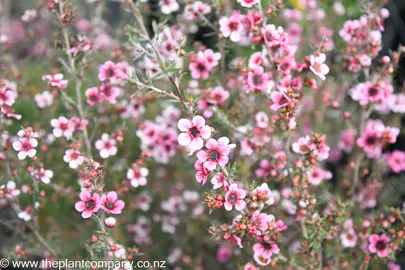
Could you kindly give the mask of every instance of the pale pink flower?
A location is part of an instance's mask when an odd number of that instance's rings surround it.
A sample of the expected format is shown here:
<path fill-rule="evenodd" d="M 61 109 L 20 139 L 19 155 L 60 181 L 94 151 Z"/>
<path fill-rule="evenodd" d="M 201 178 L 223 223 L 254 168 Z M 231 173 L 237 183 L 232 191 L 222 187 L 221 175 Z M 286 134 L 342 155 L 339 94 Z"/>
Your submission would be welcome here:
<path fill-rule="evenodd" d="M 39 180 L 46 184 L 49 184 L 51 179 L 53 176 L 53 172 L 50 170 L 45 170 L 44 168 L 40 167 L 41 168 L 37 168 L 32 171 L 31 174 L 34 178 Z"/>
<path fill-rule="evenodd" d="M 6 189 L 5 190 L 5 194 L 7 198 L 11 198 L 20 195 L 20 190 L 16 188 L 16 183 L 13 181 L 8 181 L 6 185 L 1 185 L 0 188 L 2 190 Z"/>
<path fill-rule="evenodd" d="M 57 119 L 52 119 L 51 121 L 51 125 L 53 128 L 53 135 L 58 138 L 62 136 L 66 136 L 64 137 L 69 140 L 73 135 L 74 130 L 75 128 L 72 122 L 68 119 L 63 116 L 61 116 Z"/>
<path fill-rule="evenodd" d="M 63 159 L 66 163 L 68 163 L 70 168 L 74 169 L 78 168 L 78 166 L 82 165 L 84 161 L 84 157 L 82 153 L 79 151 L 71 149 L 67 149 L 69 150 L 66 150 Z"/>
<path fill-rule="evenodd" d="M 95 145 L 97 150 L 101 151 L 100 152 L 100 156 L 104 159 L 105 159 L 111 156 L 115 156 L 117 153 L 116 140 L 110 137 L 107 133 L 103 133 L 101 139 L 96 141 Z"/>
<path fill-rule="evenodd" d="M 63 74 L 59 73 L 58 74 L 50 75 L 44 75 L 42 78 L 42 80 L 47 80 L 50 85 L 55 88 L 59 90 L 61 90 L 66 89 L 68 81 L 67 80 L 63 80 L 64 76 Z"/>
<path fill-rule="evenodd" d="M 250 8 L 258 3 L 259 3 L 260 0 L 238 0 L 238 1 L 241 5 L 241 6 L 245 7 Z"/>
<path fill-rule="evenodd" d="M 243 200 L 246 196 L 246 191 L 243 189 L 238 187 L 237 184 L 230 184 L 229 189 L 225 195 L 225 201 L 224 206 L 227 211 L 231 211 L 234 205 L 237 210 L 241 211 L 245 208 L 246 202 Z"/>
<path fill-rule="evenodd" d="M 231 41 L 235 42 L 239 42 L 241 40 L 242 32 L 244 31 L 243 22 L 243 17 L 238 10 L 234 10 L 231 16 L 232 17 L 223 17 L 219 20 L 220 30 L 223 36 L 227 38 L 229 37 Z"/>
<path fill-rule="evenodd" d="M 352 228 L 348 230 L 340 235 L 340 237 L 341 243 L 344 248 L 352 248 L 356 246 L 357 242 L 357 238 L 358 238 L 356 233 Z"/>
<path fill-rule="evenodd" d="M 15 100 L 16 96 L 14 92 L 10 89 L 6 87 L 2 86 L 4 87 L 0 87 L 0 106 L 4 105 L 11 106 L 15 103 Z"/>
<path fill-rule="evenodd" d="M 326 76 L 329 72 L 329 67 L 325 64 L 324 63 L 326 59 L 326 55 L 322 53 L 321 53 L 317 55 L 311 55 L 310 58 L 310 70 L 316 75 L 323 80 L 325 80 L 326 79 L 325 74 Z"/>
<path fill-rule="evenodd" d="M 159 3 L 160 9 L 161 7 L 161 12 L 164 14 L 170 14 L 178 10 L 179 9 L 179 5 L 177 1 L 175 0 L 160 0 Z"/>
<path fill-rule="evenodd" d="M 42 109 L 43 108 L 49 107 L 53 104 L 54 98 L 53 100 L 53 95 L 48 91 L 44 91 L 44 92 L 36 94 L 35 96 L 35 100 L 37 104 L 38 107 Z"/>
<path fill-rule="evenodd" d="M 205 125 L 205 119 L 198 115 L 193 118 L 191 122 L 186 119 L 180 119 L 178 123 L 178 128 L 185 133 L 179 133 L 178 140 L 179 144 L 185 146 L 189 146 L 191 153 L 202 148 L 204 144 L 204 139 L 208 139 L 211 135 L 211 128 L 207 125 Z"/>
<path fill-rule="evenodd" d="M 37 11 L 34 9 L 30 10 L 25 10 L 25 11 L 22 17 L 21 18 L 22 21 L 26 22 L 30 22 L 34 21 L 37 16 Z"/>
<path fill-rule="evenodd" d="M 149 172 L 147 168 L 140 166 L 135 163 L 133 163 L 132 166 L 132 168 L 128 169 L 127 173 L 127 177 L 131 182 L 131 184 L 133 187 L 144 186 L 147 184 L 147 179 L 146 177 L 148 176 Z"/>
<path fill-rule="evenodd" d="M 13 146 L 14 150 L 19 151 L 18 156 L 19 160 L 25 160 L 27 156 L 31 158 L 35 156 L 36 152 L 35 148 L 38 144 L 38 141 L 34 138 L 27 138 L 23 137 L 25 138 L 18 138 L 15 142 L 14 140 Z"/>

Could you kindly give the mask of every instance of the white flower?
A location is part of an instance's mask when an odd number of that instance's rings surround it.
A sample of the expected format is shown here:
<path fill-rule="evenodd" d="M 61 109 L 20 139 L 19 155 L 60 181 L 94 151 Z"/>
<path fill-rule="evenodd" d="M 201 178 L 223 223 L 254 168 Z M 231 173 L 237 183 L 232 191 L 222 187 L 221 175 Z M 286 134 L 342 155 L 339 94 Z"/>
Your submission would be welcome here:
<path fill-rule="evenodd" d="M 54 98 L 53 100 L 53 95 L 48 91 L 44 91 L 44 92 L 36 94 L 35 96 L 35 100 L 39 108 L 44 108 L 49 107 L 53 104 Z"/>
<path fill-rule="evenodd" d="M 63 116 L 61 116 L 57 119 L 52 119 L 51 122 L 51 126 L 54 128 L 53 131 L 54 136 L 58 138 L 62 136 L 65 136 L 68 140 L 73 136 L 73 132 L 75 128 L 73 122 Z"/>
<path fill-rule="evenodd" d="M 21 160 L 25 160 L 27 156 L 31 158 L 35 156 L 36 154 L 36 150 L 34 149 L 38 144 L 37 140 L 33 138 L 19 138 L 18 140 L 14 141 L 13 146 L 14 149 L 19 152 L 18 154 L 18 158 Z"/>
<path fill-rule="evenodd" d="M 0 188 L 1 190 L 6 189 L 6 196 L 7 198 L 11 198 L 17 196 L 21 193 L 20 190 L 16 189 L 16 185 L 14 181 L 9 181 L 6 186 L 4 185 L 0 186 Z"/>
<path fill-rule="evenodd" d="M 71 149 L 67 149 L 69 150 L 66 150 L 63 160 L 67 163 L 69 163 L 69 167 L 73 169 L 76 169 L 79 165 L 83 164 L 84 160 L 83 154 L 79 152 L 79 151 Z"/>
<path fill-rule="evenodd" d="M 104 159 L 105 159 L 111 156 L 115 156 L 117 152 L 116 141 L 115 139 L 110 139 L 109 135 L 105 133 L 101 135 L 102 136 L 100 140 L 96 141 L 95 145 L 97 150 L 101 151 L 100 152 L 100 156 Z"/>
<path fill-rule="evenodd" d="M 30 22 L 34 20 L 37 16 L 37 11 L 33 9 L 31 10 L 25 10 L 24 14 L 21 18 L 22 21 L 26 22 Z"/>
<path fill-rule="evenodd" d="M 179 9 L 179 5 L 176 0 L 161 0 L 159 1 L 159 5 L 161 8 L 161 12 L 164 14 L 171 14 L 173 12 L 178 10 Z"/>
<path fill-rule="evenodd" d="M 132 164 L 132 168 L 128 169 L 127 173 L 127 177 L 131 182 L 131 184 L 133 187 L 144 186 L 147 184 L 147 177 L 149 172 L 147 168 L 143 167 L 139 167 L 136 163 Z"/>
<path fill-rule="evenodd" d="M 323 80 L 327 79 L 326 78 L 325 75 L 329 73 L 329 67 L 325 64 L 324 63 L 326 59 L 326 55 L 322 53 L 320 53 L 320 54 L 316 56 L 312 55 L 310 57 L 310 70 L 316 75 Z"/>
<path fill-rule="evenodd" d="M 53 172 L 50 170 L 46 170 L 43 168 L 37 168 L 39 169 L 35 169 L 31 174 L 33 177 L 41 181 L 46 184 L 49 184 L 50 182 L 50 180 L 53 176 Z"/>

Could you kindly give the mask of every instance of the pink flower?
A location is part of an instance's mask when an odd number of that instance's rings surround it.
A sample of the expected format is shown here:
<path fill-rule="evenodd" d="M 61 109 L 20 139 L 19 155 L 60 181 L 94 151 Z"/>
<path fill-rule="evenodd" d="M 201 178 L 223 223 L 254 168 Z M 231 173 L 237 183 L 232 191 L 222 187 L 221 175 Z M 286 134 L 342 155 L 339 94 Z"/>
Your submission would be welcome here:
<path fill-rule="evenodd" d="M 36 155 L 36 151 L 34 148 L 38 145 L 38 141 L 34 138 L 29 138 L 23 137 L 25 138 L 18 138 L 15 142 L 14 140 L 13 146 L 14 150 L 19 151 L 18 156 L 19 160 L 25 160 L 27 156 L 31 158 L 35 156 Z"/>
<path fill-rule="evenodd" d="M 89 218 L 92 214 L 97 212 L 101 206 L 100 197 L 96 192 L 92 196 L 91 193 L 86 189 L 82 189 L 80 196 L 81 201 L 80 201 L 75 204 L 75 208 L 78 212 L 82 212 L 82 217 L 85 218 Z"/>
<path fill-rule="evenodd" d="M 75 169 L 82 164 L 83 164 L 84 160 L 83 154 L 77 150 L 69 149 L 67 151 L 66 149 L 63 159 L 66 163 L 69 163 L 69 167 L 73 169 Z"/>
<path fill-rule="evenodd" d="M 209 63 L 205 57 L 203 52 L 199 51 L 196 56 L 190 57 L 190 62 L 189 67 L 191 71 L 191 75 L 193 79 L 207 79 L 212 68 L 212 65 Z"/>
<path fill-rule="evenodd" d="M 225 176 L 223 173 L 218 173 L 220 174 L 216 174 L 211 180 L 211 184 L 213 185 L 213 189 L 217 189 L 222 187 L 226 189 L 228 189 L 230 184 L 226 181 Z"/>
<path fill-rule="evenodd" d="M 265 28 L 262 28 L 261 32 L 264 40 L 267 46 L 271 48 L 280 46 L 281 42 L 283 41 L 283 37 L 286 35 L 283 28 L 280 26 L 276 28 L 276 26 L 272 24 L 268 24 Z"/>
<path fill-rule="evenodd" d="M 258 127 L 262 129 L 266 129 L 264 128 L 268 127 L 268 123 L 269 119 L 266 113 L 262 111 L 260 111 L 255 115 L 255 119 Z"/>
<path fill-rule="evenodd" d="M 190 150 L 193 152 L 202 148 L 204 144 L 204 139 L 208 139 L 211 135 L 211 128 L 207 125 L 205 125 L 205 119 L 198 115 L 193 118 L 191 122 L 186 119 L 180 119 L 178 123 L 178 128 L 185 133 L 179 134 L 178 139 L 179 144 L 185 146 L 189 146 Z"/>
<path fill-rule="evenodd" d="M 113 192 L 108 192 L 107 194 L 103 194 L 101 197 L 101 208 L 104 210 L 108 213 L 113 214 L 120 214 L 125 205 L 125 204 L 122 200 L 118 200 L 118 197 L 116 192 L 112 191 Z"/>
<path fill-rule="evenodd" d="M 228 38 L 229 37 L 231 41 L 235 42 L 239 42 L 241 39 L 242 33 L 244 30 L 243 23 L 242 25 L 243 19 L 243 17 L 238 10 L 234 10 L 231 16 L 232 17 L 223 17 L 219 20 L 220 30 L 220 31 L 224 37 Z"/>
<path fill-rule="evenodd" d="M 120 83 L 122 75 L 122 71 L 117 64 L 116 64 L 111 61 L 107 61 L 102 65 L 100 66 L 98 76 L 99 80 L 103 82 Z"/>
<path fill-rule="evenodd" d="M 245 7 L 250 8 L 255 5 L 260 1 L 258 0 L 238 0 L 238 1 L 241 5 L 241 6 Z"/>
<path fill-rule="evenodd" d="M 315 167 L 313 167 L 312 171 L 307 172 L 307 176 L 309 183 L 311 183 L 313 185 L 319 185 L 321 184 L 323 180 L 332 178 L 332 173 L 321 168 L 322 167 L 317 166 Z"/>
<path fill-rule="evenodd" d="M 114 104 L 116 104 L 116 100 L 117 98 L 120 94 L 120 89 L 109 84 L 102 84 L 100 87 L 100 94 L 104 100 L 105 98 L 109 103 Z"/>
<path fill-rule="evenodd" d="M 8 181 L 6 185 L 7 186 L 1 185 L 0 188 L 2 190 L 6 189 L 5 190 L 5 195 L 8 199 L 9 198 L 15 197 L 21 194 L 20 190 L 16 188 L 16 183 L 13 181 Z"/>
<path fill-rule="evenodd" d="M 386 155 L 386 158 L 388 166 L 390 167 L 393 172 L 398 173 L 402 171 L 405 171 L 405 152 L 396 150 L 395 150 L 389 154 Z"/>
<path fill-rule="evenodd" d="M 147 184 L 147 177 L 149 173 L 148 169 L 140 166 L 135 163 L 133 163 L 132 166 L 132 168 L 128 169 L 127 173 L 127 177 L 131 182 L 131 184 L 133 187 L 144 186 Z"/>
<path fill-rule="evenodd" d="M 259 66 L 268 66 L 268 62 L 267 58 L 266 58 L 264 53 L 260 52 L 256 52 L 252 54 L 249 59 L 248 66 L 249 68 L 254 69 Z"/>
<path fill-rule="evenodd" d="M 218 262 L 223 263 L 227 262 L 232 255 L 232 249 L 228 246 L 222 245 L 218 248 L 217 253 L 217 258 Z"/>
<path fill-rule="evenodd" d="M 37 104 L 38 107 L 42 109 L 43 108 L 49 107 L 53 104 L 54 98 L 53 100 L 53 96 L 49 91 L 45 91 L 41 93 L 35 95 L 35 100 Z M 0 91 L 0 105 L 1 103 L 1 89 Z"/>
<path fill-rule="evenodd" d="M 357 237 L 358 239 L 356 232 L 355 233 L 354 229 L 350 228 L 350 229 L 340 235 L 341 242 L 343 247 L 346 248 L 352 248 L 356 246 L 357 242 Z"/>
<path fill-rule="evenodd" d="M 4 87 L 0 87 L 0 106 L 4 105 L 11 106 L 14 104 L 16 96 L 14 92 L 10 89 L 6 87 L 2 86 Z"/>
<path fill-rule="evenodd" d="M 91 106 L 93 106 L 98 103 L 102 101 L 103 100 L 103 96 L 101 95 L 98 87 L 93 87 L 88 89 L 87 89 L 85 94 L 87 98 L 87 103 Z"/>
<path fill-rule="evenodd" d="M 298 141 L 293 143 L 292 146 L 293 151 L 296 153 L 302 154 L 306 154 L 314 150 L 315 150 L 316 146 L 312 143 L 309 136 L 305 136 L 298 139 Z"/>
<path fill-rule="evenodd" d="M 253 73 L 252 71 L 248 72 L 247 81 L 247 85 L 250 91 L 251 90 L 263 90 L 267 89 L 269 80 L 269 76 L 268 74 L 264 72 L 264 68 L 260 66 L 258 66 L 254 69 Z"/>
<path fill-rule="evenodd" d="M 100 151 L 100 156 L 104 159 L 105 159 L 111 156 L 115 156 L 117 152 L 116 141 L 115 139 L 111 138 L 110 137 L 107 133 L 103 133 L 101 139 L 96 141 L 95 145 L 96 147 L 96 149 Z"/>
<path fill-rule="evenodd" d="M 199 160 L 204 163 L 204 167 L 211 171 L 215 170 L 217 164 L 221 166 L 225 166 L 229 160 L 228 156 L 230 152 L 230 149 L 235 147 L 235 144 L 229 145 L 229 139 L 226 137 L 221 137 L 218 141 L 212 138 L 211 138 L 206 142 L 205 146 L 208 150 L 201 150 L 196 154 Z"/>
<path fill-rule="evenodd" d="M 246 196 L 246 192 L 243 188 L 238 188 L 237 184 L 230 184 L 229 189 L 225 195 L 225 201 L 224 206 L 227 211 L 231 211 L 234 205 L 237 210 L 241 211 L 245 208 L 246 202 L 243 200 Z"/>
<path fill-rule="evenodd" d="M 346 129 L 341 132 L 340 137 L 338 144 L 338 148 L 342 150 L 347 153 L 351 152 L 353 148 L 355 143 L 356 131 L 355 131 L 351 129 Z"/>
<path fill-rule="evenodd" d="M 161 7 L 161 12 L 164 14 L 170 14 L 179 9 L 179 5 L 176 0 L 160 0 L 159 3 L 160 9 Z"/>
<path fill-rule="evenodd" d="M 204 168 L 204 163 L 199 160 L 197 160 L 194 166 L 197 171 L 196 174 L 196 181 L 201 184 L 203 185 L 206 183 L 208 176 L 208 175 L 212 172 L 205 167 Z"/>
<path fill-rule="evenodd" d="M 369 243 L 368 250 L 372 253 L 377 253 L 377 257 L 383 258 L 387 257 L 391 252 L 391 247 L 390 249 L 389 243 L 391 240 L 389 237 L 383 234 L 382 235 L 372 234 L 369 238 Z"/>
<path fill-rule="evenodd" d="M 277 111 L 281 108 L 289 105 L 291 101 L 285 93 L 276 91 L 273 91 L 271 94 L 271 98 L 273 102 L 273 103 L 270 107 L 272 110 Z"/>
<path fill-rule="evenodd" d="M 374 84 L 368 82 L 366 83 L 361 83 L 348 91 L 353 99 L 353 100 L 357 101 L 362 105 L 366 105 L 369 103 L 375 103 L 379 101 L 385 97 L 385 95 L 384 90 L 380 87 Z"/>
<path fill-rule="evenodd" d="M 324 63 L 326 59 L 326 55 L 322 53 L 321 53 L 317 55 L 311 55 L 310 58 L 310 70 L 316 75 L 323 80 L 325 80 L 326 79 L 325 74 L 326 76 L 329 72 L 329 67 L 325 64 Z"/>
<path fill-rule="evenodd" d="M 221 54 L 218 52 L 214 52 L 214 51 L 210 49 L 205 49 L 203 53 L 204 53 L 204 56 L 207 62 L 213 67 L 218 65 L 218 62 L 221 58 Z"/>
<path fill-rule="evenodd" d="M 199 102 L 198 100 L 197 106 L 200 111 L 202 111 L 205 118 L 210 118 L 213 114 L 212 108 L 213 106 L 220 107 L 224 106 L 225 102 L 229 97 L 229 92 L 222 87 L 217 85 L 214 89 L 210 89 L 205 92 L 204 93 L 203 97 Z"/>
<path fill-rule="evenodd" d="M 57 119 L 52 119 L 51 122 L 51 126 L 54 128 L 53 131 L 54 136 L 58 138 L 62 136 L 64 136 L 69 140 L 73 135 L 74 130 L 75 128 L 72 122 L 63 116 L 61 116 Z"/>
<path fill-rule="evenodd" d="M 269 229 L 269 226 L 275 222 L 275 218 L 273 215 L 269 215 L 264 213 L 262 213 L 258 210 L 254 212 L 251 219 L 257 226 L 257 228 L 261 230 L 261 231 L 265 231 Z M 260 230 L 255 233 L 258 235 L 260 235 L 261 234 Z"/>
<path fill-rule="evenodd" d="M 262 237 L 258 238 L 262 240 L 262 241 L 253 245 L 254 258 L 256 262 L 258 264 L 263 266 L 268 265 L 273 254 L 278 254 L 280 250 L 276 244 L 269 241 L 265 241 Z"/>
<path fill-rule="evenodd" d="M 59 73 L 58 74 L 52 75 L 46 75 L 42 77 L 42 80 L 47 80 L 50 85 L 58 90 L 61 90 L 66 89 L 68 81 L 67 80 L 63 80 L 64 75 Z"/>
<path fill-rule="evenodd" d="M 267 183 L 263 183 L 262 185 L 253 190 L 253 194 L 255 194 L 258 200 L 263 202 L 268 205 L 270 205 L 274 204 L 274 200 L 275 201 L 271 191 L 268 186 Z"/>
<path fill-rule="evenodd" d="M 49 184 L 50 182 L 50 180 L 53 176 L 53 172 L 50 170 L 45 170 L 44 168 L 40 167 L 41 168 L 36 168 L 35 170 L 31 172 L 31 174 L 34 178 L 39 180 L 46 184 Z"/>

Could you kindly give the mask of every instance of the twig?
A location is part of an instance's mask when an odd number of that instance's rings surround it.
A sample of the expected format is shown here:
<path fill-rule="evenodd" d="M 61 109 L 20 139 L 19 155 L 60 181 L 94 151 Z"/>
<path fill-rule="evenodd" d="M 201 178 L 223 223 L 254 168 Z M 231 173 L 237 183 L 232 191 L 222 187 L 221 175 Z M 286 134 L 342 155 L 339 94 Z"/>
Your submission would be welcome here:
<path fill-rule="evenodd" d="M 65 51 L 68 57 L 70 68 L 71 73 L 72 73 L 75 84 L 75 89 L 77 102 L 70 103 L 76 108 L 78 113 L 81 120 L 85 120 L 85 115 L 83 110 L 83 106 L 81 92 L 81 79 L 78 79 L 76 74 L 75 61 L 71 54 L 71 50 L 69 38 L 68 29 L 64 27 L 62 30 L 64 41 Z M 88 127 L 84 126 L 83 131 L 83 137 L 85 144 L 87 153 L 90 158 L 92 155 L 92 149 L 88 134 L 87 128 Z M 63 13 L 64 3 L 60 1 L 59 6 L 60 17 Z"/>

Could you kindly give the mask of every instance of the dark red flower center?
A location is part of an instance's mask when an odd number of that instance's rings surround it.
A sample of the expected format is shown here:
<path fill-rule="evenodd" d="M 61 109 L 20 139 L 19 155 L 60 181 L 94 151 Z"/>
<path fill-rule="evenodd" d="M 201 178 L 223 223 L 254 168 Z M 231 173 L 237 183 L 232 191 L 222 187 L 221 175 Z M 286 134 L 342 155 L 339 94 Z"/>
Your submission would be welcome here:
<path fill-rule="evenodd" d="M 210 152 L 209 157 L 212 161 L 215 161 L 219 159 L 220 155 L 220 153 L 216 150 L 214 150 Z"/>
<path fill-rule="evenodd" d="M 262 82 L 262 80 L 261 76 L 257 75 L 254 75 L 253 80 L 256 85 L 259 84 L 263 83 Z"/>
<path fill-rule="evenodd" d="M 282 96 L 279 101 L 279 104 L 282 105 L 286 104 L 288 100 L 287 99 L 285 96 Z"/>
<path fill-rule="evenodd" d="M 105 207 L 110 210 L 114 209 L 115 206 L 113 202 L 109 201 L 108 200 L 105 204 Z"/>
<path fill-rule="evenodd" d="M 236 194 L 232 193 L 229 197 L 229 201 L 232 203 L 235 203 L 237 201 L 237 197 Z"/>
<path fill-rule="evenodd" d="M 206 69 L 205 65 L 201 63 L 200 62 L 197 66 L 197 69 L 201 72 L 205 71 Z"/>
<path fill-rule="evenodd" d="M 196 137 L 200 134 L 200 130 L 199 132 L 198 128 L 194 127 L 192 127 L 189 131 L 191 135 L 191 136 Z"/>
<path fill-rule="evenodd" d="M 385 242 L 380 240 L 380 242 L 379 240 L 376 244 L 376 248 L 379 250 L 384 250 L 386 248 L 386 244 Z"/>
<path fill-rule="evenodd" d="M 31 148 L 31 144 L 27 142 L 26 142 L 22 144 L 22 149 L 26 150 L 30 150 Z"/>
<path fill-rule="evenodd" d="M 94 201 L 95 200 L 90 200 L 86 202 L 86 209 L 88 210 L 92 210 L 95 206 L 96 205 Z"/>
<path fill-rule="evenodd" d="M 366 144 L 369 145 L 374 145 L 376 142 L 376 138 L 373 136 L 371 136 L 366 139 Z"/>
<path fill-rule="evenodd" d="M 379 91 L 378 90 L 376 87 L 371 87 L 368 92 L 369 94 L 369 96 L 373 96 L 377 95 Z"/>

